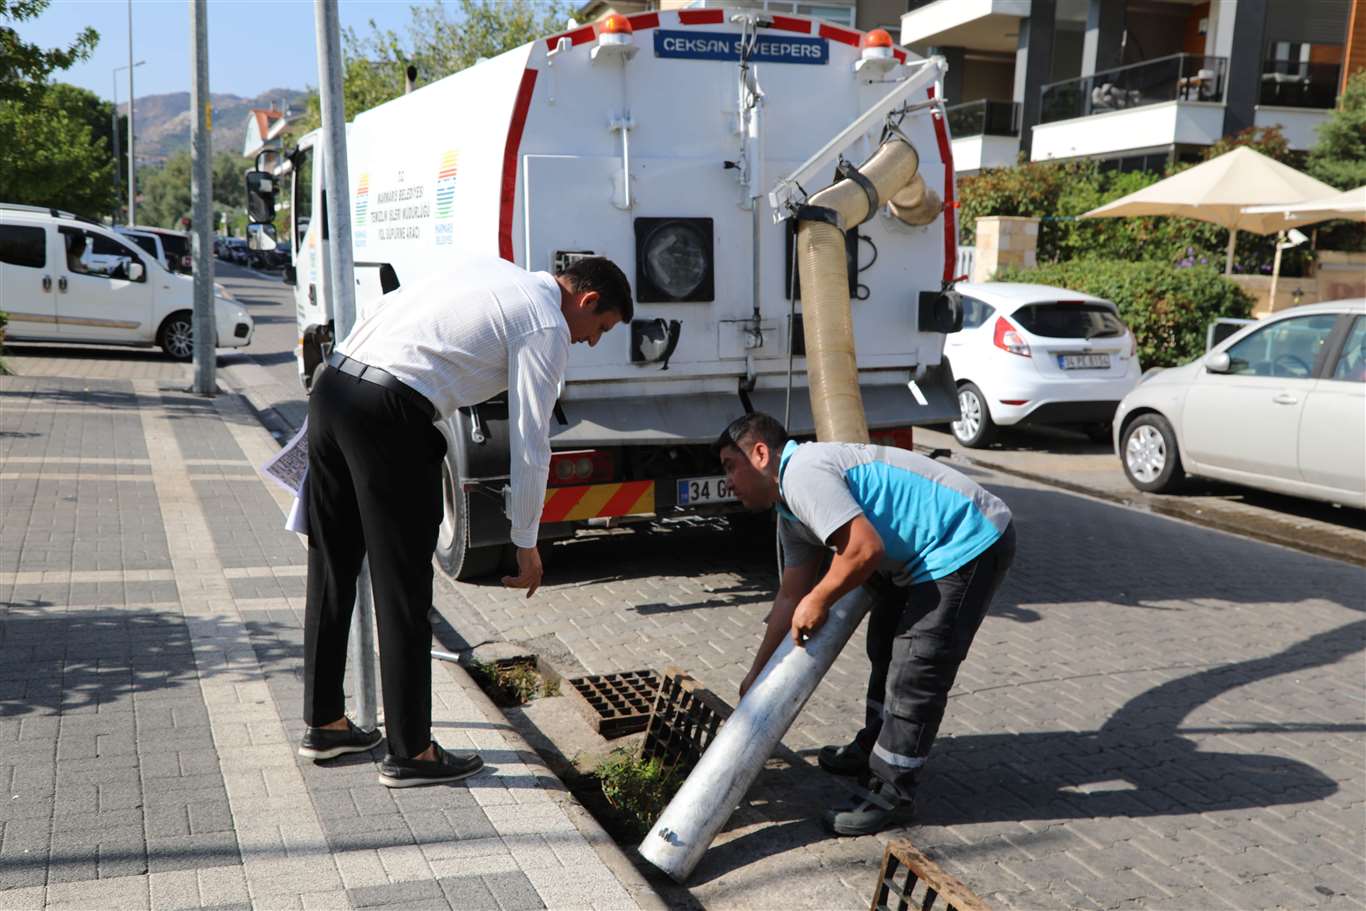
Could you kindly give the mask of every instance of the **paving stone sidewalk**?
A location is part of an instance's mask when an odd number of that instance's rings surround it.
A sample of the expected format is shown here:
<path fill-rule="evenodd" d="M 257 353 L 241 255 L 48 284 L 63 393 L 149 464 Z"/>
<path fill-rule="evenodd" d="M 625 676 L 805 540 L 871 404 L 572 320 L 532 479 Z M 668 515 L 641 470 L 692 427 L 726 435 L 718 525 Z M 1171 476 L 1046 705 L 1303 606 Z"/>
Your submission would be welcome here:
<path fill-rule="evenodd" d="M 105 378 L 0 377 L 0 908 L 537 908 L 632 908 L 659 904 L 649 888 L 460 668 L 433 662 L 435 734 L 447 748 L 480 750 L 491 769 L 461 785 L 390 792 L 375 781 L 383 749 L 318 765 L 299 759 L 304 549 L 298 538 L 282 529 L 284 499 L 255 473 L 276 446 L 241 399 L 229 394 L 206 400 L 183 392 L 188 373 L 182 364 L 120 378 L 116 365 L 92 361 Z"/>

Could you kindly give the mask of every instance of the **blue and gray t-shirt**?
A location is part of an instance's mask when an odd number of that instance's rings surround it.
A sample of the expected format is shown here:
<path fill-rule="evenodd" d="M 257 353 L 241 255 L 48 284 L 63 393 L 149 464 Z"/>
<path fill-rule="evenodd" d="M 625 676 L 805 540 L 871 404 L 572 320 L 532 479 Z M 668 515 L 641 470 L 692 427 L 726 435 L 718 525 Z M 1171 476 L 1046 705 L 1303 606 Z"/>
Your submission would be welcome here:
<path fill-rule="evenodd" d="M 984 552 L 1001 536 L 1011 519 L 1010 509 L 998 498 L 956 470 L 927 457 L 897 448 L 860 444 L 788 442 L 780 461 L 780 524 L 785 566 L 800 565 L 824 558 L 830 536 L 854 517 L 864 515 L 882 538 L 886 556 L 880 570 L 889 573 L 898 585 L 905 586 L 945 577 Z"/>

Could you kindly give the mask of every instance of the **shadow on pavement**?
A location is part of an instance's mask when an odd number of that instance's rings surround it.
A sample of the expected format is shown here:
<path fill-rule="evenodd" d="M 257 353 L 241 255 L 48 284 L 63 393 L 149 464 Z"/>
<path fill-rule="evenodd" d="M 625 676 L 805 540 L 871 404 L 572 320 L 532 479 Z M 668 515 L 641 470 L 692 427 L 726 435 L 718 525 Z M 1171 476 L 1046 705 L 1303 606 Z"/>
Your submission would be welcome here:
<path fill-rule="evenodd" d="M 1097 730 L 950 736 L 940 738 L 919 795 L 914 826 L 950 826 L 989 822 L 1168 816 L 1297 804 L 1320 800 L 1337 792 L 1338 783 L 1302 760 L 1261 753 L 1207 753 L 1186 737 L 1180 721 L 1201 706 L 1238 687 L 1338 662 L 1366 648 L 1366 619 L 1307 638 L 1274 655 L 1218 666 L 1166 682 L 1132 698 Z M 845 786 L 808 765 L 784 759 L 782 750 L 761 776 L 727 828 L 765 820 L 770 824 L 711 850 L 693 879 L 703 883 L 766 857 L 833 838 L 817 821 L 821 810 L 845 799 Z M 1311 724 L 1294 726 L 1294 731 L 1366 732 L 1366 724 Z M 1281 732 L 1286 725 L 1249 723 L 1213 731 L 1224 734 Z M 754 799 L 756 794 L 778 795 L 772 800 Z M 1022 837 L 1047 837 L 1046 831 Z"/>
<path fill-rule="evenodd" d="M 285 646 L 264 637 L 258 641 L 242 636 L 215 638 L 216 653 L 196 658 L 184 617 L 177 611 L 120 607 L 49 612 L 50 603 L 7 603 L 0 617 L 0 717 L 88 712 L 100 707 L 190 687 L 186 698 L 201 699 L 198 680 L 221 676 L 241 676 L 244 683 L 252 680 L 248 671 L 234 664 L 232 653 L 239 649 L 255 652 L 247 667 L 259 660 L 265 667 L 292 658 Z M 229 626 L 225 618 L 195 618 L 197 624 L 220 622 L 220 630 Z"/>

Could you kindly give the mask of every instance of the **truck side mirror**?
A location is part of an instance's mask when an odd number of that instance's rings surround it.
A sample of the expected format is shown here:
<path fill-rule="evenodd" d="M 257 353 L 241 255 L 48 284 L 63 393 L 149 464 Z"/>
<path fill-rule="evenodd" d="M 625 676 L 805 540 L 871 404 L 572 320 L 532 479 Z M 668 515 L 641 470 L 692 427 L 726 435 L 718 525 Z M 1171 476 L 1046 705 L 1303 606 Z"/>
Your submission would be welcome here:
<path fill-rule="evenodd" d="M 273 222 L 275 213 L 276 182 L 273 176 L 263 171 L 247 171 L 246 176 L 247 210 L 250 222 L 260 224 Z"/>
<path fill-rule="evenodd" d="M 248 235 L 248 248 L 253 251 L 262 252 L 274 251 L 278 245 L 278 234 L 273 224 L 250 224 L 247 229 Z"/>

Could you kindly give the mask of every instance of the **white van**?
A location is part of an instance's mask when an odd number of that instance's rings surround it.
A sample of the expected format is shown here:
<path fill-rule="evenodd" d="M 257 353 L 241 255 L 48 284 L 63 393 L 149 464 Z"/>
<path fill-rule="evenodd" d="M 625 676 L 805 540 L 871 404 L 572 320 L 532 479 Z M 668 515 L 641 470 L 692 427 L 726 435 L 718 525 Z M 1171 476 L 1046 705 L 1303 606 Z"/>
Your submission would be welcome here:
<path fill-rule="evenodd" d="M 8 314 L 7 338 L 13 340 L 159 346 L 172 358 L 185 361 L 192 357 L 193 280 L 176 274 L 119 235 L 97 223 L 59 210 L 0 203 L 0 309 Z M 244 347 L 251 342 L 254 320 L 240 304 L 215 293 L 216 347 Z"/>

